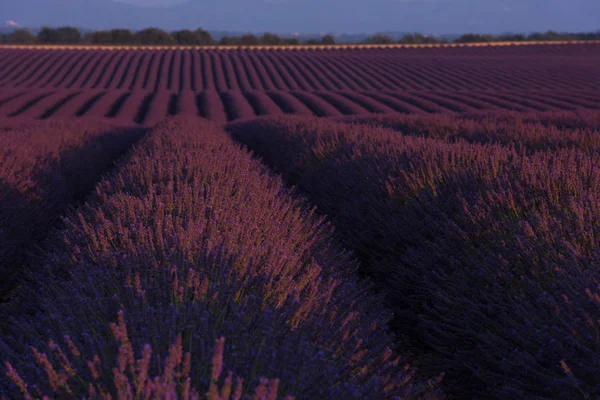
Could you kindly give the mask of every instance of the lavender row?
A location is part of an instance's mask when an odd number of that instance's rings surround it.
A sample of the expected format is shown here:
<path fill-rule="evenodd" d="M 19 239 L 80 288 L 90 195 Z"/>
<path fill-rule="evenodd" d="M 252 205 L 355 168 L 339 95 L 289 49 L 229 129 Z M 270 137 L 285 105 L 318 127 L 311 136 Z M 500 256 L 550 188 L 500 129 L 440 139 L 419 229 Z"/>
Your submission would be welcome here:
<path fill-rule="evenodd" d="M 48 122 L 20 122 L 12 121 L 3 123 L 0 129 L 1 146 L 0 154 L 0 274 L 3 278 L 0 287 L 0 294 L 4 302 L 10 298 L 24 270 L 29 253 L 39 244 L 69 205 L 83 199 L 93 188 L 102 175 L 113 163 L 144 132 L 140 127 L 118 128 L 106 122 L 89 121 L 85 124 L 76 121 Z"/>
<path fill-rule="evenodd" d="M 565 111 L 540 113 L 536 112 L 523 113 L 515 112 L 484 112 L 456 115 L 441 114 L 427 115 L 379 115 L 337 118 L 342 122 L 390 128 L 406 135 L 427 137 L 454 141 L 460 139 L 465 139 L 471 142 L 511 144 L 533 150 L 568 148 L 577 148 L 588 151 L 598 151 L 600 147 L 600 118 L 597 112 L 581 110 L 576 112 Z"/>
<path fill-rule="evenodd" d="M 229 124 L 229 131 L 293 184 L 335 224 L 340 240 L 362 260 L 362 272 L 373 278 L 395 312 L 394 327 L 411 339 L 410 343 L 422 352 L 422 368 L 432 374 L 446 372 L 443 384 L 447 393 L 463 398 L 593 398 L 600 395 L 600 354 L 599 325 L 600 241 L 600 154 L 576 149 L 541 151 L 528 155 L 512 146 L 469 143 L 460 139 L 454 142 L 404 135 L 379 127 L 338 124 L 319 119 L 287 117 Z"/>
<path fill-rule="evenodd" d="M 509 95 L 501 93 L 479 92 L 447 93 L 374 91 L 360 92 L 347 91 L 295 92 L 225 91 L 209 90 L 197 93 L 187 89 L 178 93 L 161 87 L 157 92 L 142 90 L 125 91 L 119 90 L 51 90 L 39 89 L 27 91 L 14 88 L 6 91 L 0 99 L 0 116 L 44 119 L 51 118 L 85 117 L 89 116 L 113 118 L 129 123 L 142 123 L 146 125 L 154 125 L 168 115 L 197 115 L 221 123 L 238 119 L 247 119 L 255 116 L 285 114 L 309 114 L 326 117 L 338 117 L 344 115 L 389 114 L 465 114 L 512 111 L 536 112 L 540 111 L 575 110 L 582 113 L 590 113 L 590 109 L 600 108 L 600 99 L 586 92 L 557 93 L 540 92 L 514 93 Z"/>
<path fill-rule="evenodd" d="M 32 50 L 13 54 L 3 51 L 5 62 L 0 67 L 0 87 L 20 87 L 58 89 L 171 90 L 174 91 L 190 90 L 245 91 L 315 91 L 350 90 L 371 91 L 392 90 L 425 91 L 498 90 L 506 91 L 521 90 L 597 90 L 600 86 L 597 70 L 598 44 L 587 56 L 560 57 L 537 54 L 522 55 L 522 48 L 513 47 L 515 54 L 505 53 L 485 54 L 489 49 L 471 51 L 482 51 L 482 55 L 461 53 L 462 49 L 430 49 L 421 55 L 415 50 L 411 55 L 402 50 L 370 51 L 322 51 L 214 50 L 202 51 L 180 50 L 156 50 L 152 51 L 128 50 L 103 51 L 51 50 Z M 569 54 L 570 48 L 566 47 L 555 54 Z M 448 57 L 448 51 L 456 53 Z"/>
<path fill-rule="evenodd" d="M 121 373 L 134 351 L 151 344 L 152 354 L 166 355 L 174 342 L 191 353 L 191 365 L 185 371 L 200 393 L 212 384 L 208 367 L 215 340 L 225 337 L 221 369 L 245 378 L 250 387 L 260 386 L 261 378 L 278 379 L 280 391 L 303 398 L 380 399 L 422 394 L 430 385 L 418 384 L 395 350 L 396 344 L 386 325 L 390 315 L 369 285 L 356 279 L 356 262 L 332 242 L 332 229 L 282 186 L 281 181 L 210 123 L 197 119 L 169 119 L 154 128 L 120 165 L 118 170 L 99 184 L 94 195 L 84 206 L 67 214 L 62 229 L 52 234 L 45 245 L 48 249 L 14 303 L 15 314 L 10 316 L 6 335 L 0 337 L 0 354 L 29 386 L 35 382 L 45 394 L 64 392 L 66 382 L 73 393 L 88 393 L 88 382 L 116 393 L 121 390 L 113 380 L 111 367 L 117 363 Z M 66 334 L 83 356 L 71 361 L 78 378 L 65 374 L 63 385 L 53 386 L 53 375 L 47 380 L 43 369 L 34 368 L 36 355 L 29 355 L 28 345 L 48 354 L 47 338 L 57 340 Z M 119 318 L 128 328 L 131 345 L 115 345 L 109 322 Z M 149 356 L 147 376 L 159 376 L 159 357 Z M 10 386 L 3 380 L 0 392 L 9 395 L 19 388 L 14 378 Z M 93 372 L 83 361 L 98 358 Z M 126 335 L 122 332 L 116 337 L 120 342 Z"/>

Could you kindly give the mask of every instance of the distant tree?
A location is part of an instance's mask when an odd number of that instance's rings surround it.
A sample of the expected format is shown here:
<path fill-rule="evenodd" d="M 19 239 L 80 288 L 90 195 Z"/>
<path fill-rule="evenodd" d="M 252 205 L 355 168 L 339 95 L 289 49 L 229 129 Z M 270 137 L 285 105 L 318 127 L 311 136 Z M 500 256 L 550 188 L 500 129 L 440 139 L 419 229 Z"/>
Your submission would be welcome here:
<path fill-rule="evenodd" d="M 403 44 L 432 44 L 439 43 L 441 41 L 432 36 L 427 36 L 423 34 L 419 33 L 415 33 L 413 34 L 406 34 L 397 42 Z"/>
<path fill-rule="evenodd" d="M 320 40 L 314 39 L 310 39 L 306 40 L 305 44 L 310 45 L 318 45 L 322 43 Z"/>
<path fill-rule="evenodd" d="M 278 35 L 270 33 L 264 33 L 260 38 L 259 40 L 260 44 L 265 45 L 278 45 L 282 44 L 282 40 Z"/>
<path fill-rule="evenodd" d="M 299 39 L 297 38 L 284 38 L 282 39 L 282 43 L 283 45 L 292 46 L 299 45 L 300 43 Z"/>
<path fill-rule="evenodd" d="M 600 40 L 600 31 L 596 32 L 587 32 L 576 35 L 578 40 Z"/>
<path fill-rule="evenodd" d="M 197 38 L 194 32 L 185 28 L 184 30 L 175 31 L 170 34 L 173 39 L 177 44 L 186 45 L 197 45 Z"/>
<path fill-rule="evenodd" d="M 259 41 L 257 37 L 251 34 L 246 34 L 240 37 L 240 44 L 244 46 L 254 46 L 259 44 Z"/>
<path fill-rule="evenodd" d="M 0 43 L 9 43 L 8 36 L 9 35 L 3 34 L 0 33 Z"/>
<path fill-rule="evenodd" d="M 56 29 L 59 39 L 61 43 L 78 43 L 83 41 L 83 37 L 81 33 L 77 28 L 71 27 L 61 27 Z"/>
<path fill-rule="evenodd" d="M 405 44 L 414 44 L 421 43 L 417 40 L 416 35 L 411 34 L 407 34 L 402 37 L 402 38 L 398 40 L 398 43 Z"/>
<path fill-rule="evenodd" d="M 331 45 L 335 44 L 335 39 L 332 35 L 328 34 L 321 38 L 321 44 L 327 45 Z"/>
<path fill-rule="evenodd" d="M 398 41 L 398 43 L 403 44 L 417 44 L 422 43 L 422 40 L 423 36 L 418 34 L 404 34 Z"/>
<path fill-rule="evenodd" d="M 432 36 L 428 36 L 420 34 L 419 33 L 421 42 L 425 44 L 433 44 L 440 43 L 440 40 Z M 448 43 L 447 39 L 445 42 Z"/>
<path fill-rule="evenodd" d="M 17 29 L 11 33 L 6 36 L 6 41 L 10 43 L 19 44 L 30 44 L 36 42 L 36 36 L 29 31 L 24 29 Z"/>
<path fill-rule="evenodd" d="M 558 39 L 556 40 L 577 40 L 577 39 L 576 35 L 568 33 L 562 33 L 558 35 Z"/>
<path fill-rule="evenodd" d="M 96 44 L 111 44 L 113 43 L 113 39 L 112 35 L 110 31 L 93 31 L 95 32 L 90 32 L 85 35 L 85 39 L 84 40 L 89 43 Z"/>
<path fill-rule="evenodd" d="M 42 27 L 40 31 L 38 32 L 37 39 L 40 43 L 54 43 L 56 40 L 56 35 L 55 30 L 49 27 Z"/>
<path fill-rule="evenodd" d="M 539 32 L 535 32 L 527 36 L 527 40 L 530 41 L 540 41 L 544 40 L 544 34 Z"/>
<path fill-rule="evenodd" d="M 151 28 L 147 28 L 137 32 L 135 35 L 136 43 L 140 44 L 149 45 L 168 45 L 175 44 L 174 39 L 165 31 L 161 29 L 152 27 Z"/>
<path fill-rule="evenodd" d="M 171 33 L 171 35 L 175 41 L 179 44 L 186 45 L 211 45 L 215 44 L 215 40 L 212 37 L 210 33 L 202 29 L 198 29 L 194 31 L 188 30 L 182 30 Z"/>
<path fill-rule="evenodd" d="M 492 36 L 488 35 L 475 34 L 469 33 L 471 34 L 465 34 L 458 37 L 454 42 L 457 43 L 472 43 L 491 42 L 495 40 Z"/>
<path fill-rule="evenodd" d="M 212 45 L 216 44 L 216 42 L 210 33 L 203 29 L 199 28 L 194 31 L 198 45 Z"/>
<path fill-rule="evenodd" d="M 583 32 L 581 33 L 573 34 L 574 39 L 579 40 L 596 40 L 598 35 L 597 33 L 589 32 Z"/>
<path fill-rule="evenodd" d="M 542 33 L 537 32 L 537 33 L 530 34 L 527 38 L 527 40 L 534 41 L 545 41 L 568 40 L 575 40 L 577 39 L 575 35 L 567 33 L 559 33 L 551 30 L 546 32 Z"/>
<path fill-rule="evenodd" d="M 526 39 L 525 35 L 521 34 L 508 34 L 506 35 L 502 35 L 495 37 L 494 38 L 495 41 L 506 42 L 516 42 L 525 41 Z"/>
<path fill-rule="evenodd" d="M 219 45 L 228 46 L 239 45 L 239 37 L 237 37 L 223 36 L 219 41 Z"/>
<path fill-rule="evenodd" d="M 390 44 L 394 43 L 394 41 L 392 37 L 388 35 L 382 34 L 374 34 L 376 35 L 369 36 L 365 41 L 366 44 Z"/>
<path fill-rule="evenodd" d="M 136 43 L 136 37 L 134 33 L 128 29 L 114 29 L 110 31 L 112 43 L 117 44 L 132 44 Z"/>
<path fill-rule="evenodd" d="M 37 38 L 40 43 L 57 44 L 62 44 L 77 43 L 81 42 L 83 38 L 80 31 L 76 28 L 72 27 L 61 27 L 57 28 L 43 27 L 38 34 Z"/>

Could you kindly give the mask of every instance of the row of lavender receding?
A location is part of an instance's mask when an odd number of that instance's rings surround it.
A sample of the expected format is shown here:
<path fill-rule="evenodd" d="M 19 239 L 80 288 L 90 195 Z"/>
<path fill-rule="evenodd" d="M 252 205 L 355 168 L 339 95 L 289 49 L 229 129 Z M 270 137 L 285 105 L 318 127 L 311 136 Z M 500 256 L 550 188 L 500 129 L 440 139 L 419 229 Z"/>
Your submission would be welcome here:
<path fill-rule="evenodd" d="M 600 55 L 600 44 L 589 47 L 566 46 L 548 54 L 522 54 L 520 49 L 514 47 L 499 55 L 484 49 L 472 49 L 478 54 L 468 55 L 452 49 L 453 55 L 448 55 L 444 49 L 430 50 L 428 54 L 415 55 L 392 49 L 376 52 L 348 52 L 344 51 L 312 52 L 275 52 L 263 50 L 246 51 L 126 50 L 105 51 L 101 50 L 0 50 L 0 87 L 59 89 L 109 89 L 163 91 L 203 90 L 232 91 L 380 91 L 386 90 L 403 91 L 441 90 L 446 91 L 495 90 L 596 90 L 600 87 L 597 78 L 597 60 Z M 576 48 L 588 50 L 572 54 Z"/>
<path fill-rule="evenodd" d="M 575 111 L 527 112 L 485 112 L 454 115 L 447 114 L 417 115 L 396 114 L 341 117 L 334 120 L 341 122 L 394 129 L 404 135 L 427 137 L 455 141 L 462 138 L 470 142 L 510 144 L 533 151 L 546 149 L 577 148 L 592 152 L 600 151 L 600 113 L 594 111 L 582 109 Z"/>
<path fill-rule="evenodd" d="M 69 211 L 59 229 L 52 233 L 13 301 L 5 334 L 0 337 L 0 353 L 7 375 L 0 379 L 0 394 L 16 398 L 30 392 L 31 396 L 107 398 L 107 393 L 120 398 L 192 398 L 192 386 L 211 399 L 241 398 L 256 387 L 255 399 L 276 399 L 278 391 L 301 398 L 378 399 L 417 396 L 434 397 L 434 382 L 421 382 L 398 354 L 398 342 L 386 328 L 390 315 L 368 282 L 358 281 L 356 261 L 333 242 L 332 229 L 265 167 L 232 142 L 225 133 L 206 121 L 176 118 L 158 125 L 121 161 L 114 172 L 99 183 L 95 192 L 82 207 Z M 231 393 L 233 375 L 246 378 L 241 393 Z"/>
<path fill-rule="evenodd" d="M 430 135 L 434 138 L 404 135 L 382 127 L 340 124 L 317 118 L 280 117 L 229 124 L 229 131 L 296 187 L 334 223 L 338 237 L 362 262 L 361 273 L 372 277 L 394 311 L 393 328 L 409 336 L 409 343 L 422 352 L 421 369 L 431 374 L 446 372 L 442 385 L 446 392 L 459 398 L 594 398 L 600 396 L 600 320 L 600 182 L 600 155 L 590 134 L 576 136 L 573 143 L 559 134 L 546 138 L 536 132 L 518 131 L 508 140 L 502 136 L 511 131 L 494 133 L 504 122 L 488 128 L 484 117 L 471 129 L 472 122 L 442 117 L 423 120 L 419 117 L 398 119 L 401 129 L 417 127 L 420 135 Z M 546 119 L 550 130 L 577 122 L 577 118 L 559 117 Z M 527 149 L 508 144 L 470 143 L 464 137 L 474 141 L 522 141 Z"/>
<path fill-rule="evenodd" d="M 4 92 L 0 97 L 0 118 L 62 119 L 67 118 L 104 118 L 129 124 L 138 123 L 151 126 L 170 115 L 200 116 L 218 123 L 269 115 L 294 114 L 337 118 L 345 116 L 361 116 L 357 121 L 367 120 L 374 115 L 393 114 L 449 114 L 500 113 L 517 111 L 535 113 L 543 112 L 574 111 L 589 113 L 600 108 L 600 96 L 587 91 L 553 92 L 543 91 L 529 92 L 436 92 L 354 92 L 350 91 L 294 92 L 245 92 L 233 91 L 219 92 L 212 90 L 197 93 L 187 89 L 178 93 L 167 91 L 152 92 L 148 91 L 74 90 L 30 90 L 13 88 Z M 392 122 L 386 115 L 381 123 Z"/>
<path fill-rule="evenodd" d="M 29 122 L 8 120 L 3 122 L 0 128 L 0 274 L 1 278 L 0 295 L 3 303 L 17 285 L 28 259 L 28 254 L 39 244 L 69 205 L 81 200 L 92 191 L 100 177 L 127 148 L 140 137 L 143 131 L 140 127 L 116 127 L 105 121 L 41 121 Z M 1 329 L 6 321 L 0 322 Z"/>

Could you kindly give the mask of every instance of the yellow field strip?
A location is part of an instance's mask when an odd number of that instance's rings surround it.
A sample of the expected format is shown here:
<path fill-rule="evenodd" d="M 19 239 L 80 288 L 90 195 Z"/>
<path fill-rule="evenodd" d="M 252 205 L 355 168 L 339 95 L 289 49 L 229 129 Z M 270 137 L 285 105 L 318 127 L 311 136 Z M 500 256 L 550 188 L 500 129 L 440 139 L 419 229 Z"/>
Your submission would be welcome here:
<path fill-rule="evenodd" d="M 4 44 L 0 45 L 0 49 L 62 50 L 238 50 L 240 49 L 251 50 L 334 50 L 387 49 L 410 48 L 437 48 L 460 47 L 486 47 L 509 46 L 548 45 L 585 44 L 600 44 L 600 40 L 590 40 L 586 41 L 534 41 L 512 42 L 465 43 L 427 44 L 347 44 L 323 45 L 268 46 L 194 46 L 174 45 L 168 46 L 128 45 L 40 45 L 36 44 L 30 45 L 22 45 Z"/>

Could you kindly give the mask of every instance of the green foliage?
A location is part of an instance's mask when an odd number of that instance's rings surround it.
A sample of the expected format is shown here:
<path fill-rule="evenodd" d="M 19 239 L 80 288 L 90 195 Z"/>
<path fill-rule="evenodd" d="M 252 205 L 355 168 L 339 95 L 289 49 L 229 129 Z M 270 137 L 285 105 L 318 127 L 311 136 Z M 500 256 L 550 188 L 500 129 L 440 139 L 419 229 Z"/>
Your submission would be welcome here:
<path fill-rule="evenodd" d="M 127 29 L 114 29 L 110 31 L 112 39 L 112 43 L 117 44 L 133 44 L 136 42 L 136 38 L 135 34 L 131 31 Z"/>
<path fill-rule="evenodd" d="M 218 41 L 219 45 L 225 46 L 238 45 L 239 43 L 239 37 L 234 37 L 224 36 Z"/>
<path fill-rule="evenodd" d="M 225 46 L 254 46 L 258 45 L 263 44 L 261 40 L 255 36 L 251 34 L 246 34 L 242 36 L 224 36 L 219 40 L 219 44 Z"/>
<path fill-rule="evenodd" d="M 271 33 L 264 33 L 262 37 L 259 39 L 261 44 L 264 45 L 280 45 L 282 44 L 282 40 L 278 35 Z"/>
<path fill-rule="evenodd" d="M 457 43 L 470 43 L 493 42 L 511 42 L 534 41 L 562 41 L 585 40 L 600 40 L 600 32 L 568 33 L 560 33 L 551 30 L 546 32 L 536 32 L 526 36 L 522 34 L 508 34 L 496 36 L 476 34 L 466 34 L 462 35 L 453 42 Z"/>
<path fill-rule="evenodd" d="M 134 34 L 130 30 L 124 29 L 114 29 L 109 31 L 97 31 L 88 33 L 85 37 L 85 41 L 90 43 L 97 44 L 133 44 L 136 42 L 136 38 Z"/>
<path fill-rule="evenodd" d="M 574 36 L 565 33 L 561 34 L 550 30 L 544 33 L 538 33 L 540 32 L 533 33 L 528 36 L 528 40 L 537 41 L 563 40 L 571 40 L 575 39 Z"/>
<path fill-rule="evenodd" d="M 36 37 L 30 31 L 23 29 L 17 29 L 10 34 L 6 36 L 6 41 L 10 43 L 17 44 L 30 44 L 36 42 Z"/>
<path fill-rule="evenodd" d="M 172 38 L 177 44 L 186 45 L 212 45 L 216 43 L 209 32 L 208 32 L 200 28 L 194 31 L 185 29 L 171 33 Z"/>
<path fill-rule="evenodd" d="M 170 45 L 175 44 L 175 40 L 165 31 L 161 29 L 152 27 L 153 28 L 147 28 L 136 33 L 135 35 L 136 39 L 136 43 L 140 44 L 149 45 Z"/>
<path fill-rule="evenodd" d="M 494 38 L 490 35 L 486 35 L 476 34 L 468 33 L 470 34 L 465 34 L 460 36 L 460 37 L 455 40 L 455 43 L 479 43 L 490 42 L 494 41 Z"/>
<path fill-rule="evenodd" d="M 251 34 L 245 34 L 247 35 L 243 35 L 240 39 L 240 44 L 246 46 L 251 46 L 258 45 L 259 43 L 259 39 L 255 36 Z"/>
<path fill-rule="evenodd" d="M 96 44 L 113 44 L 111 32 L 109 31 L 96 31 L 94 32 L 90 32 L 86 34 L 84 40 L 89 43 Z"/>
<path fill-rule="evenodd" d="M 443 43 L 447 43 L 447 40 L 439 40 L 434 37 L 425 35 L 420 33 L 416 33 L 412 34 L 408 34 L 403 36 L 397 43 L 404 44 L 428 44 Z"/>
<path fill-rule="evenodd" d="M 42 43 L 52 43 L 56 40 L 56 35 L 53 29 L 48 27 L 42 27 L 41 31 L 38 33 L 37 37 L 39 42 Z"/>
<path fill-rule="evenodd" d="M 216 42 L 210 33 L 203 29 L 199 28 L 194 31 L 194 33 L 197 39 L 197 44 L 200 45 L 212 45 L 216 44 Z"/>
<path fill-rule="evenodd" d="M 527 38 L 527 40 L 534 41 L 559 41 L 582 40 L 600 40 L 600 31 L 594 32 L 573 33 L 561 32 L 550 31 L 543 33 L 538 32 L 530 34 Z"/>
<path fill-rule="evenodd" d="M 282 44 L 285 45 L 299 45 L 300 43 L 299 39 L 297 38 L 286 38 L 282 39 Z"/>
<path fill-rule="evenodd" d="M 498 41 L 509 42 L 518 42 L 527 40 L 524 34 L 508 34 L 507 35 L 503 35 L 493 38 Z"/>
<path fill-rule="evenodd" d="M 335 39 L 332 35 L 328 34 L 321 38 L 321 44 L 327 45 L 331 45 L 335 44 Z"/>
<path fill-rule="evenodd" d="M 249 46 L 266 45 L 270 46 L 285 45 L 331 45 L 336 44 L 335 36 L 328 34 L 318 39 L 314 38 L 305 40 L 301 43 L 298 38 L 284 38 L 276 34 L 268 32 L 259 37 L 252 34 L 246 34 L 242 36 L 224 36 L 217 42 L 208 31 L 200 28 L 193 31 L 188 29 L 175 31 L 170 34 L 159 28 L 151 27 L 135 33 L 127 29 L 117 29 L 91 32 L 85 35 L 85 41 L 94 44 L 123 44 L 168 45 L 176 44 L 187 45 L 202 45 Z M 481 43 L 504 42 L 544 41 L 600 40 L 600 32 L 566 33 L 548 31 L 543 33 L 537 32 L 529 35 L 519 34 L 507 34 L 495 36 L 488 34 L 466 33 L 455 39 L 452 43 Z M 364 40 L 364 44 L 424 44 L 449 43 L 449 41 L 420 33 L 407 34 L 398 40 L 387 34 L 377 33 Z M 37 41 L 41 43 L 80 43 L 83 39 L 81 34 L 76 28 L 70 27 L 52 28 L 44 26 L 37 36 Z M 0 42 L 26 44 L 35 42 L 36 38 L 27 30 L 17 30 L 10 34 L 0 35 Z"/>
<path fill-rule="evenodd" d="M 587 32 L 576 34 L 575 35 L 576 39 L 579 40 L 600 40 L 600 31 L 596 32 Z"/>
<path fill-rule="evenodd" d="M 393 38 L 389 35 L 383 34 L 374 34 L 376 35 L 369 36 L 364 42 L 364 43 L 369 44 L 390 44 L 394 43 L 394 42 Z"/>
<path fill-rule="evenodd" d="M 38 32 L 37 38 L 40 43 L 55 44 L 69 44 L 78 43 L 82 42 L 83 38 L 80 31 L 76 28 L 72 27 L 61 27 L 57 28 L 43 27 L 39 33 Z"/>
<path fill-rule="evenodd" d="M 171 33 L 171 36 L 177 44 L 188 45 L 196 45 L 196 37 L 193 31 L 186 29 L 178 31 L 176 31 Z"/>

